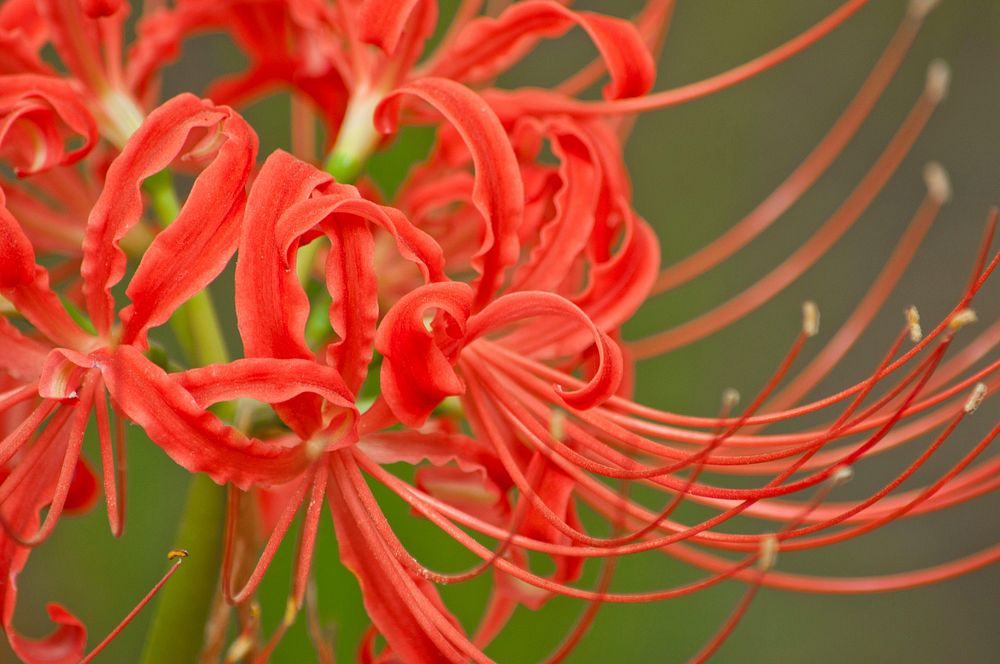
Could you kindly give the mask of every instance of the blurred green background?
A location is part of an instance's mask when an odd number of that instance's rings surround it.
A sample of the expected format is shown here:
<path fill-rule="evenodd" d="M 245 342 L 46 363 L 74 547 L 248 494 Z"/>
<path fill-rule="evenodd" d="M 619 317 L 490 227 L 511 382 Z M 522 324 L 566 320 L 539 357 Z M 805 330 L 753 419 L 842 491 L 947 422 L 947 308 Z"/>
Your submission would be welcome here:
<path fill-rule="evenodd" d="M 855 228 L 820 264 L 758 313 L 703 341 L 644 364 L 639 371 L 638 400 L 677 412 L 714 415 L 722 389 L 732 386 L 751 395 L 765 380 L 799 327 L 799 302 L 814 298 L 822 310 L 824 329 L 805 355 L 816 351 L 860 299 L 924 194 L 920 171 L 927 160 L 941 160 L 952 176 L 956 199 L 946 207 L 899 288 L 860 345 L 816 393 L 833 391 L 866 375 L 900 325 L 902 310 L 912 302 L 930 322 L 947 312 L 962 287 L 989 206 L 1000 201 L 1000 4 L 991 0 L 947 0 L 929 18 L 901 72 L 842 159 L 769 233 L 707 276 L 651 302 L 626 330 L 629 339 L 681 322 L 736 293 L 781 260 L 832 212 L 871 164 L 922 89 L 926 65 L 941 56 L 953 66 L 953 90 L 898 173 Z M 660 232 L 665 265 L 706 244 L 765 197 L 814 145 L 854 93 L 905 11 L 905 0 L 877 0 L 820 44 L 763 76 L 712 97 L 640 119 L 628 147 L 637 208 Z M 992 567 L 958 580 L 898 594 L 848 597 L 813 596 L 763 590 L 715 662 L 997 661 L 1000 576 Z M 20 581 L 17 623 L 29 634 L 45 630 L 44 602 L 59 601 L 86 621 L 93 644 L 112 628 L 164 571 L 188 478 L 134 427 L 129 432 L 128 522 L 120 542 L 110 539 L 103 510 L 62 522 L 50 541 L 34 553 Z M 679 0 L 659 69 L 658 90 L 697 80 L 754 57 L 808 27 L 838 4 L 830 0 Z M 989 496 L 973 504 L 886 528 L 857 541 L 818 553 L 782 555 L 779 569 L 861 575 L 910 569 L 969 553 L 996 542 L 999 500 Z M 731 582 L 685 599 L 652 605 L 607 605 L 569 661 L 682 661 L 696 652 L 728 615 L 744 588 Z M 335 537 L 326 519 L 315 558 L 322 618 L 336 625 L 338 659 L 351 662 L 366 622 L 355 582 L 337 563 Z M 536 662 L 558 646 L 583 605 L 558 598 L 537 613 L 521 609 L 488 653 L 501 662 Z M 555 83 L 593 56 L 585 37 L 574 33 L 539 50 L 500 81 L 503 86 Z M 200 90 L 213 74 L 242 66 L 224 39 L 203 36 L 190 42 L 167 78 L 167 91 Z M 383 491 L 378 494 L 405 544 L 432 566 L 461 570 L 472 561 Z M 668 587 L 696 575 L 661 555 L 647 554 L 622 562 L 613 587 L 623 591 Z M 277 96 L 246 110 L 262 137 L 262 155 L 287 144 L 287 99 Z M 882 485 L 921 449 L 920 444 L 864 465 L 839 497 L 859 496 Z M 270 628 L 281 616 L 288 587 L 292 536 L 263 585 L 264 622 Z M 989 403 L 950 440 L 926 479 L 955 459 L 997 420 L 996 403 Z M 390 183 L 427 146 L 427 135 L 414 131 L 372 166 L 375 177 Z M 105 662 L 136 662 L 152 611 L 146 610 L 100 658 Z M 475 625 L 488 579 L 442 591 L 466 626 Z M 273 657 L 277 663 L 314 660 L 301 618 Z M 981 319 L 996 321 L 1000 291 L 995 284 L 978 300 Z M 581 6 L 628 16 L 640 2 L 581 2 Z M 593 584 L 596 569 L 588 567 L 583 584 Z M 681 511 L 681 519 L 694 519 L 697 511 Z"/>

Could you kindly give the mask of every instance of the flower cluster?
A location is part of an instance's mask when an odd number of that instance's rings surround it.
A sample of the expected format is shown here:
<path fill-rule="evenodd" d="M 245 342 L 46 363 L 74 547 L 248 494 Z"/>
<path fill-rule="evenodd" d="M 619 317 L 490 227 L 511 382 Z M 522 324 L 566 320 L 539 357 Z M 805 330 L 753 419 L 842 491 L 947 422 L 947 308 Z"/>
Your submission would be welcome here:
<path fill-rule="evenodd" d="M 537 608 L 556 595 L 578 598 L 588 606 L 554 659 L 567 655 L 603 603 L 665 601 L 734 578 L 747 583 L 747 596 L 696 659 L 713 654 L 761 585 L 810 592 L 869 592 L 916 587 L 1000 560 L 1000 546 L 940 566 L 881 577 L 829 578 L 776 571 L 776 555 L 852 539 L 891 521 L 947 507 L 996 488 L 1000 458 L 972 465 L 1000 432 L 998 423 L 954 466 L 924 486 L 895 490 L 922 467 L 1000 382 L 996 323 L 950 356 L 958 330 L 976 320 L 971 301 L 1000 259 L 989 254 L 996 214 L 951 313 L 925 333 L 913 308 L 877 366 L 851 386 L 820 399 L 805 398 L 852 347 L 884 303 L 951 190 L 943 169 L 928 165 L 926 198 L 868 294 L 817 356 L 797 371 L 795 358 L 820 324 L 816 306 L 804 304 L 802 329 L 772 377 L 744 407 L 727 391 L 718 417 L 687 416 L 645 407 L 629 398 L 637 361 L 702 339 L 759 308 L 815 263 L 857 219 L 887 182 L 947 91 L 947 67 L 932 63 L 924 92 L 872 168 L 828 221 L 772 272 L 717 308 L 644 339 L 625 342 L 620 329 L 649 297 L 679 286 L 720 264 L 766 229 L 815 182 L 851 140 L 894 75 L 933 2 L 915 0 L 862 87 L 825 138 L 766 200 L 704 249 L 661 270 L 657 235 L 633 207 L 623 146 L 635 115 L 702 97 L 763 72 L 823 38 L 867 3 L 849 0 L 809 30 L 757 59 L 695 84 L 654 93 L 655 61 L 674 1 L 649 0 L 634 21 L 574 10 L 554 0 L 491 3 L 463 0 L 440 38 L 435 0 L 181 0 L 147 3 L 125 54 L 123 0 L 9 0 L 0 7 L 0 191 L 0 596 L 5 636 L 23 661 L 74 662 L 85 656 L 85 628 L 68 610 L 50 607 L 57 629 L 44 640 L 25 639 L 13 628 L 17 576 L 63 515 L 91 508 L 102 488 L 112 534 L 124 528 L 124 423 L 137 425 L 180 466 L 228 488 L 218 608 L 205 650 L 229 661 L 265 661 L 307 599 L 316 537 L 327 505 L 343 563 L 356 575 L 372 627 L 358 654 L 364 661 L 490 661 L 485 651 L 518 606 Z M 249 58 L 246 72 L 214 82 L 203 99 L 187 93 L 161 101 L 161 76 L 187 39 L 206 30 L 228 32 Z M 543 41 L 574 29 L 584 30 L 600 56 L 554 89 L 501 89 L 496 78 Z M 401 543 L 370 487 L 377 481 L 482 562 L 461 573 L 428 569 Z M 389 201 L 363 174 L 366 161 L 404 125 L 432 125 L 436 144 Z M 251 605 L 279 545 L 302 514 L 287 610 L 277 630 L 266 636 Z M 628 594 L 612 590 L 615 565 L 654 550 L 704 572 L 696 582 Z M 833 503 L 827 494 L 867 458 L 930 437 L 911 464 L 865 498 Z M 291 93 L 292 149 L 259 156 L 257 134 L 236 109 L 279 88 Z M 484 575 L 493 579 L 481 622 L 471 634 L 452 615 L 435 587 Z M 230 359 L 206 290 L 233 261 L 241 358 Z M 580 586 L 584 563 L 594 557 L 604 565 L 596 588 Z M 613 534 L 598 535 L 581 521 L 581 505 L 604 518 Z M 99 475 L 81 451 L 91 425 L 99 442 Z M 664 497 L 655 511 L 629 495 L 633 483 Z M 691 525 L 674 516 L 683 501 L 712 514 Z M 330 138 L 321 157 L 315 153 L 317 123 Z M 599 101 L 581 94 L 607 75 Z M 547 575 L 528 562 L 540 556 L 551 560 Z M 179 200 L 173 179 L 191 184 Z M 330 656 L 317 632 L 318 657 Z"/>

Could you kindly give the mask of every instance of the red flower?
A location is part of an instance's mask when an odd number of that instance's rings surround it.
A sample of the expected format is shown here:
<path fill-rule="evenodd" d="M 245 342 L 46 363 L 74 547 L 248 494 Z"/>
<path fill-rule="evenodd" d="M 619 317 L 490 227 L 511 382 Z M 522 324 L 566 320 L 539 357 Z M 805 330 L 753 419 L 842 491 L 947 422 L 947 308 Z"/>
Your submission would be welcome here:
<path fill-rule="evenodd" d="M 118 382 L 105 379 L 106 368 L 117 365 L 119 355 L 134 359 L 134 371 L 151 371 L 154 365 L 142 355 L 148 329 L 166 322 L 176 308 L 220 273 L 236 247 L 245 184 L 256 150 L 256 136 L 232 111 L 183 95 L 168 102 L 151 115 L 108 170 L 107 185 L 91 213 L 84 242 L 82 272 L 87 331 L 73 319 L 49 284 L 48 270 L 36 264 L 31 244 L 7 209 L 0 207 L 0 249 L 3 268 L 0 291 L 44 339 L 35 341 L 4 321 L 0 331 L 4 339 L 0 363 L 19 386 L 5 401 L 6 408 L 37 396 L 36 405 L 18 427 L 8 432 L 0 445 L 0 462 L 11 469 L 0 485 L 5 510 L 3 546 L 10 549 L 0 576 L 6 619 L 4 625 L 16 649 L 27 657 L 10 625 L 14 603 L 13 579 L 26 561 L 28 549 L 48 537 L 72 495 L 87 420 L 92 409 L 97 414 L 108 516 L 113 534 L 121 533 L 123 507 L 116 485 L 116 472 L 105 388 L 118 405 L 135 397 L 115 390 Z M 141 182 L 183 154 L 211 159 L 173 225 L 158 235 L 142 258 L 126 292 L 132 302 L 114 319 L 115 301 L 109 290 L 125 276 L 125 255 L 117 245 L 142 214 Z M 121 429 L 117 427 L 118 473 L 124 473 Z M 201 132 L 208 132 L 193 149 L 184 143 Z M 38 509 L 49 506 L 45 521 L 38 526 Z"/>
<path fill-rule="evenodd" d="M 968 286 L 942 321 L 924 336 L 915 308 L 875 370 L 845 390 L 810 402 L 803 399 L 843 357 L 883 305 L 951 190 L 943 168 L 927 167 L 927 196 L 872 289 L 814 360 L 796 374 L 793 363 L 820 326 L 815 304 L 804 305 L 802 327 L 773 376 L 741 412 L 730 392 L 718 417 L 693 417 L 650 408 L 631 400 L 634 362 L 696 342 L 753 312 L 804 273 L 850 228 L 891 177 L 947 90 L 947 68 L 932 64 L 925 91 L 862 182 L 825 224 L 770 273 L 709 312 L 643 339 L 625 342 L 622 327 L 645 301 L 711 270 L 761 233 L 812 185 L 850 141 L 897 69 L 932 3 L 916 0 L 873 72 L 828 135 L 777 190 L 727 233 L 687 259 L 660 269 L 657 235 L 634 209 L 623 147 L 635 114 L 695 99 L 747 79 L 809 46 L 852 16 L 866 1 L 849 0 L 805 33 L 757 59 L 700 83 L 653 93 L 653 58 L 674 3 L 651 0 L 634 24 L 540 0 L 512 4 L 495 16 L 477 16 L 479 2 L 464 2 L 434 52 L 420 60 L 438 16 L 432 1 L 225 0 L 214 4 L 182 0 L 142 18 L 127 64 L 121 60 L 125 4 L 114 0 L 13 0 L 0 13 L 0 135 L 0 155 L 30 180 L 0 189 L 0 293 L 24 324 L 0 320 L 0 522 L 0 594 L 7 637 L 23 660 L 77 661 L 84 647 L 84 627 L 60 607 L 50 609 L 58 630 L 41 642 L 24 639 L 12 629 L 17 575 L 65 511 L 90 507 L 97 483 L 80 451 L 91 411 L 96 415 L 106 505 L 113 534 L 122 529 L 123 420 L 136 424 L 179 465 L 229 487 L 221 595 L 232 605 L 249 603 L 297 514 L 304 511 L 286 613 L 272 636 L 261 645 L 254 611 L 242 610 L 230 658 L 266 660 L 305 602 L 324 499 L 331 510 L 341 560 L 357 577 L 373 627 L 360 646 L 363 661 L 490 661 L 485 650 L 519 604 L 535 609 L 557 594 L 590 603 L 554 659 L 564 658 L 603 603 L 665 601 L 733 578 L 747 582 L 747 594 L 696 659 L 705 659 L 726 639 L 761 585 L 820 592 L 871 592 L 930 583 L 1000 560 L 1000 546 L 936 567 L 886 577 L 832 578 L 775 571 L 776 555 L 848 540 L 894 520 L 947 507 L 995 488 L 996 461 L 970 467 L 1000 433 L 994 427 L 949 470 L 916 489 L 890 494 L 920 470 L 999 382 L 1000 361 L 986 360 L 999 341 L 996 323 L 949 359 L 958 331 L 975 320 L 971 302 L 1000 260 L 988 254 L 998 218 L 992 216 Z M 219 276 L 236 254 L 235 307 L 244 357 L 174 371 L 147 339 L 151 329 L 189 314 L 180 308 Z M 211 103 L 184 93 L 156 107 L 160 71 L 188 36 L 210 29 L 228 29 L 250 59 L 248 71 L 210 87 Z M 595 62 L 552 90 L 498 90 L 492 82 L 543 39 L 559 36 L 582 27 L 600 54 Z M 367 481 L 376 480 L 481 561 L 458 573 L 429 570 L 402 543 Z M 404 123 L 433 125 L 437 141 L 429 158 L 410 172 L 389 206 L 367 181 L 351 186 L 371 153 Z M 255 171 L 257 136 L 225 102 L 243 103 L 278 86 L 293 89 L 293 156 L 279 149 Z M 703 572 L 695 581 L 630 594 L 611 589 L 617 561 L 653 549 Z M 926 434 L 934 438 L 904 470 L 861 498 L 831 502 L 828 494 L 866 460 Z M 477 631 L 470 635 L 449 610 L 435 586 L 469 580 L 493 570 L 493 589 Z M 142 223 L 145 186 L 166 227 L 134 243 L 135 266 L 120 310 L 112 291 L 127 275 L 126 237 Z M 175 220 L 161 171 L 183 165 L 198 174 Z M 320 109 L 331 140 L 325 173 L 308 162 L 315 137 L 305 99 Z M 579 518 L 581 506 L 604 519 L 612 532 L 598 535 Z M 577 584 L 590 557 L 603 563 L 595 588 Z M 52 45 L 69 75 L 59 78 L 38 54 Z M 605 72 L 610 78 L 599 101 L 576 98 Z M 36 255 L 50 251 L 68 260 L 50 273 Z M 412 483 L 385 468 L 396 462 L 416 466 Z M 258 561 L 252 562 L 258 520 L 268 530 Z M 699 508 L 693 524 L 674 513 L 685 500 Z M 208 652 L 221 652 L 228 630 L 217 626 Z M 538 554 L 552 560 L 548 575 L 528 564 Z"/>

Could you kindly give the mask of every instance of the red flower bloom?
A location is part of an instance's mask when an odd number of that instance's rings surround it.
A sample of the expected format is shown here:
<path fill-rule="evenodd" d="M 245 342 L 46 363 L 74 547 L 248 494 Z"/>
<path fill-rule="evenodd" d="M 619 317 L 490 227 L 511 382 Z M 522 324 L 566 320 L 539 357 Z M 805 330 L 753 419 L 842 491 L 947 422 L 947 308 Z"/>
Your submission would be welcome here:
<path fill-rule="evenodd" d="M 113 0 L 13 0 L 0 9 L 0 157 L 27 179 L 0 188 L 0 301 L 19 321 L 0 318 L 0 595 L 7 639 L 25 661 L 79 661 L 86 640 L 82 624 L 60 607 L 49 609 L 57 631 L 37 642 L 13 630 L 17 576 L 64 512 L 89 508 L 98 483 L 80 452 L 91 412 L 95 413 L 108 518 L 114 535 L 123 527 L 124 420 L 136 424 L 179 465 L 229 487 L 220 597 L 238 606 L 239 633 L 226 658 L 266 661 L 306 601 L 324 499 L 331 512 L 341 560 L 357 577 L 372 627 L 359 649 L 362 661 L 489 661 L 486 649 L 520 604 L 535 609 L 557 594 L 589 603 L 554 660 L 565 658 L 603 603 L 651 602 L 683 596 L 732 578 L 746 582 L 748 593 L 695 660 L 707 659 L 727 637 L 761 585 L 813 592 L 871 592 L 922 585 L 1000 560 L 1000 546 L 929 569 L 883 576 L 834 578 L 775 570 L 776 555 L 842 542 L 899 519 L 945 508 L 996 488 L 997 460 L 973 465 L 1000 432 L 997 424 L 953 466 L 915 489 L 895 491 L 925 466 L 968 415 L 1000 384 L 1000 361 L 987 359 L 1000 340 L 997 323 L 949 359 L 959 330 L 975 320 L 971 302 L 1000 261 L 989 253 L 998 217 L 992 216 L 968 286 L 936 327 L 924 336 L 915 308 L 875 370 L 837 394 L 805 400 L 873 321 L 951 191 L 943 168 L 927 166 L 927 196 L 871 290 L 819 354 L 796 374 L 793 363 L 820 326 L 815 304 L 804 305 L 802 327 L 773 375 L 741 412 L 730 392 L 718 417 L 694 417 L 650 408 L 632 400 L 634 362 L 699 341 L 756 310 L 816 263 L 856 221 L 890 179 L 947 91 L 947 68 L 932 64 L 925 90 L 871 169 L 828 221 L 770 273 L 708 312 L 642 339 L 624 342 L 623 326 L 647 299 L 708 272 L 764 231 L 815 182 L 852 139 L 895 73 L 933 2 L 916 0 L 862 88 L 829 133 L 777 190 L 715 242 L 662 270 L 657 235 L 635 210 L 622 149 L 635 114 L 699 98 L 763 72 L 822 38 L 866 4 L 849 0 L 803 34 L 758 59 L 696 84 L 654 93 L 654 59 L 674 3 L 651 0 L 635 24 L 541 0 L 512 3 L 494 16 L 478 16 L 480 2 L 463 2 L 437 47 L 421 60 L 438 15 L 433 1 L 181 0 L 141 18 L 127 63 L 122 61 L 125 3 Z M 210 325 L 201 330 L 186 304 L 219 277 L 235 254 L 235 305 L 243 358 L 189 356 L 189 368 L 177 370 L 146 337 L 167 321 L 180 322 L 181 346 L 224 343 Z M 212 84 L 206 102 L 186 93 L 157 106 L 160 71 L 190 35 L 217 28 L 229 31 L 250 59 L 248 71 Z M 595 62 L 552 89 L 497 90 L 493 81 L 543 39 L 561 36 L 574 26 L 584 30 L 600 54 Z M 431 570 L 404 545 L 368 483 L 376 480 L 480 561 L 461 573 Z M 369 156 L 403 124 L 431 124 L 437 140 L 429 158 L 410 172 L 389 206 L 369 181 L 352 185 Z M 293 90 L 293 155 L 277 150 L 254 173 L 258 139 L 244 119 L 223 103 L 244 103 L 279 86 Z M 304 512 L 285 615 L 266 643 L 250 602 L 299 511 Z M 632 593 L 612 588 L 617 563 L 630 555 L 656 550 L 702 572 L 696 580 Z M 928 435 L 932 440 L 905 469 L 859 499 L 831 501 L 828 494 L 866 460 Z M 435 586 L 469 580 L 493 571 L 493 584 L 480 624 L 471 635 L 451 613 Z M 149 204 L 165 227 L 131 243 L 135 263 L 120 310 L 112 291 L 129 273 L 125 243 Z M 322 112 L 330 142 L 325 173 L 309 162 L 315 141 L 310 105 Z M 167 168 L 196 173 L 183 206 L 174 211 Z M 215 612 L 207 653 L 220 654 L 228 637 L 226 607 Z M 595 587 L 579 586 L 585 562 L 595 557 L 603 566 Z M 581 506 L 605 520 L 611 533 L 599 535 L 579 517 Z M 599 101 L 576 98 L 605 72 L 610 78 Z M 68 74 L 59 76 L 38 54 L 51 45 Z M 66 261 L 51 271 L 38 263 L 50 252 Z M 529 564 L 539 555 L 553 563 L 544 575 Z M 416 466 L 411 482 L 386 466 Z M 675 514 L 684 501 L 696 506 L 695 517 Z"/>
<path fill-rule="evenodd" d="M 7 209 L 0 208 L 0 230 L 3 271 L 0 291 L 45 340 L 27 338 L 4 320 L 0 332 L 5 340 L 0 362 L 19 385 L 5 401 L 5 409 L 37 396 L 37 404 L 20 425 L 7 433 L 0 445 L 0 461 L 11 468 L 0 488 L 11 513 L 4 521 L 3 545 L 11 550 L 0 576 L 4 589 L 5 625 L 15 648 L 25 656 L 10 625 L 14 599 L 13 579 L 26 560 L 29 549 L 49 536 L 73 491 L 87 419 L 92 409 L 97 414 L 108 516 L 113 534 L 121 533 L 123 506 L 118 492 L 105 385 L 116 403 L 132 397 L 116 394 L 116 383 L 105 380 L 104 373 L 119 354 L 137 358 L 135 371 L 148 371 L 153 364 L 138 352 L 147 348 L 147 329 L 165 323 L 177 307 L 212 280 L 225 265 L 236 246 L 245 182 L 256 151 L 256 136 L 232 111 L 183 95 L 167 103 L 149 117 L 108 171 L 107 185 L 91 213 L 83 248 L 82 279 L 87 323 L 93 326 L 89 332 L 73 319 L 49 284 L 48 270 L 36 264 L 31 244 Z M 173 225 L 158 236 L 143 256 L 126 292 L 132 302 L 120 312 L 120 325 L 114 322 L 115 301 L 109 290 L 125 275 L 125 257 L 118 244 L 143 211 L 139 186 L 142 180 L 165 167 L 182 153 L 211 159 Z M 121 429 L 117 429 L 118 473 L 124 473 Z M 185 150 L 185 142 L 202 131 L 208 136 Z M 44 523 L 37 525 L 39 508 L 49 505 Z"/>

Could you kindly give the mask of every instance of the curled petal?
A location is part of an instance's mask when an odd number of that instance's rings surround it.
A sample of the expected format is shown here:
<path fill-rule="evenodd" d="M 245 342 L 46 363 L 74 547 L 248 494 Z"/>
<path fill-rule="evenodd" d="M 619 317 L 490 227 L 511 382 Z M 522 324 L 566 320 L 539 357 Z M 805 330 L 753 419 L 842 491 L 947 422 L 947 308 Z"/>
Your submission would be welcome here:
<path fill-rule="evenodd" d="M 58 348 L 51 351 L 43 364 L 39 381 L 39 393 L 43 398 L 59 400 L 74 399 L 79 396 L 76 390 L 79 386 L 84 372 L 88 369 L 95 367 L 95 362 L 92 358 L 72 350 Z"/>
<path fill-rule="evenodd" d="M 592 268 L 587 287 L 583 292 L 572 300 L 591 317 L 600 328 L 605 330 L 618 328 L 634 314 L 644 302 L 650 291 L 658 273 L 660 258 L 660 245 L 652 226 L 629 210 L 625 215 L 622 241 L 618 251 L 607 260 L 597 264 Z"/>
<path fill-rule="evenodd" d="M 309 309 L 308 299 L 293 270 L 295 258 L 284 253 L 277 239 L 277 221 L 294 203 L 308 198 L 320 184 L 330 180 L 328 175 L 282 151 L 277 151 L 268 157 L 254 183 L 247 201 L 236 269 L 236 309 L 241 338 L 248 356 L 311 359 L 312 354 L 303 336 Z"/>
<path fill-rule="evenodd" d="M 538 242 L 527 261 L 516 268 L 510 289 L 523 290 L 553 290 L 564 281 L 588 242 L 595 220 L 595 215 L 600 193 L 601 166 L 593 147 L 578 127 L 567 121 L 556 120 L 545 123 L 529 123 L 523 126 L 525 131 L 549 131 L 551 138 L 553 151 L 560 161 L 559 174 L 561 186 L 553 201 L 556 210 L 554 218 L 540 230 Z"/>
<path fill-rule="evenodd" d="M 26 638 L 17 633 L 10 625 L 6 627 L 11 649 L 25 662 L 32 664 L 76 664 L 82 657 L 86 644 L 86 629 L 79 620 L 59 604 L 51 603 L 46 607 L 50 618 L 57 626 L 48 636 L 38 639 Z"/>
<path fill-rule="evenodd" d="M 655 63 L 640 34 L 633 24 L 625 20 L 589 12 L 573 11 L 552 0 L 530 0 L 512 5 L 496 19 L 485 17 L 471 21 L 461 34 L 454 48 L 443 57 L 433 71 L 433 75 L 466 81 L 479 82 L 491 79 L 519 60 L 532 48 L 539 38 L 561 36 L 576 24 L 586 31 L 604 59 L 612 80 L 604 89 L 605 98 L 612 99 L 639 96 L 649 91 L 655 81 Z"/>
<path fill-rule="evenodd" d="M 217 483 L 231 482 L 245 490 L 255 484 L 280 484 L 298 476 L 310 463 L 303 445 L 277 441 L 266 442 L 251 438 L 224 424 L 213 414 L 202 407 L 183 387 L 131 346 L 120 346 L 113 353 L 102 358 L 101 367 L 108 390 L 121 412 L 144 429 L 148 436 L 179 464 L 191 472 L 205 472 Z"/>
<path fill-rule="evenodd" d="M 353 396 L 334 369 L 307 360 L 281 360 L 270 358 L 251 358 L 234 361 L 223 365 L 210 365 L 175 374 L 173 378 L 188 391 L 200 406 L 205 408 L 218 402 L 240 398 L 249 398 L 268 403 L 274 403 L 286 400 L 296 395 L 309 392 L 322 396 L 326 401 L 337 406 L 353 410 Z"/>
<path fill-rule="evenodd" d="M 340 340 L 328 346 L 329 362 L 336 367 L 351 390 L 356 392 L 365 378 L 378 316 L 377 277 L 374 270 L 372 234 L 368 222 L 379 225 L 393 236 L 401 255 L 417 265 L 427 280 L 444 280 L 443 255 L 434 240 L 414 226 L 400 211 L 365 200 L 354 187 L 334 183 L 330 176 L 280 150 L 267 159 L 252 189 L 246 211 L 237 268 L 237 312 L 241 334 L 248 355 L 282 358 L 312 358 L 312 352 L 304 340 L 304 330 L 309 308 L 309 301 L 293 270 L 299 245 L 322 232 L 330 239 L 333 248 L 326 266 L 326 282 L 331 295 L 330 322 Z M 304 406 L 297 416 L 308 418 Z"/>
<path fill-rule="evenodd" d="M 11 157 L 17 175 L 33 174 L 56 166 L 74 163 L 90 151 L 97 139 L 97 126 L 87 108 L 68 82 L 53 77 L 34 74 L 13 74 L 0 77 L 0 154 Z M 78 137 L 83 139 L 82 145 L 70 150 L 65 149 L 67 141 Z"/>
<path fill-rule="evenodd" d="M 616 253 L 605 260 L 596 263 L 590 268 L 584 290 L 570 297 L 574 305 L 578 306 L 600 330 L 616 330 L 642 305 L 656 278 L 659 264 L 659 244 L 653 230 L 647 223 L 630 211 L 625 212 L 622 241 Z M 585 349 L 592 341 L 592 334 L 584 327 L 541 327 L 536 325 L 513 331 L 505 340 L 505 344 L 528 356 L 544 359 L 574 355 Z"/>
<path fill-rule="evenodd" d="M 213 162 L 198 176 L 181 212 L 172 225 L 158 235 L 144 255 L 127 291 L 133 303 L 122 312 L 126 342 L 143 341 L 146 330 L 167 320 L 175 308 L 210 282 L 226 265 L 238 242 L 239 217 L 245 198 L 245 183 L 256 156 L 257 138 L 245 121 L 229 108 L 216 106 L 186 93 L 171 99 L 151 113 L 109 168 L 104 188 L 90 215 L 84 243 L 82 271 L 87 308 L 98 332 L 105 335 L 111 328 L 114 304 L 110 289 L 124 277 L 126 258 L 118 243 L 142 216 L 141 182 L 169 165 L 183 150 L 193 131 L 209 131 L 218 146 Z"/>
<path fill-rule="evenodd" d="M 379 327 L 375 340 L 375 347 L 384 357 L 381 369 L 382 395 L 400 421 L 412 427 L 421 424 L 444 397 L 464 393 L 464 384 L 455 372 L 450 358 L 442 346 L 452 346 L 464 337 L 466 324 L 471 310 L 472 292 L 467 285 L 454 282 L 444 282 L 426 285 L 406 295 L 387 313 Z M 426 328 L 424 316 L 434 308 L 440 312 L 433 331 Z"/>
<path fill-rule="evenodd" d="M 443 115 L 457 130 L 472 156 L 476 177 L 471 199 L 486 223 L 482 244 L 471 262 L 480 275 L 477 283 L 476 308 L 482 308 L 502 282 L 504 270 L 517 260 L 519 248 L 517 232 L 522 222 L 524 211 L 524 191 L 516 158 L 503 126 L 481 97 L 460 84 L 444 78 L 425 78 L 410 82 L 393 91 L 376 110 L 375 123 L 384 134 L 395 130 L 397 110 L 403 95 L 413 95 L 428 103 Z"/>
<path fill-rule="evenodd" d="M 594 374 L 585 385 L 575 391 L 565 391 L 560 385 L 554 388 L 567 406 L 578 409 L 588 409 L 598 405 L 615 394 L 624 374 L 624 363 L 621 350 L 611 338 L 599 329 L 581 309 L 565 298 L 548 292 L 526 291 L 505 295 L 487 306 L 483 311 L 469 319 L 464 343 L 469 343 L 488 332 L 534 316 L 556 316 L 570 319 L 589 334 L 597 350 L 598 360 Z"/>

